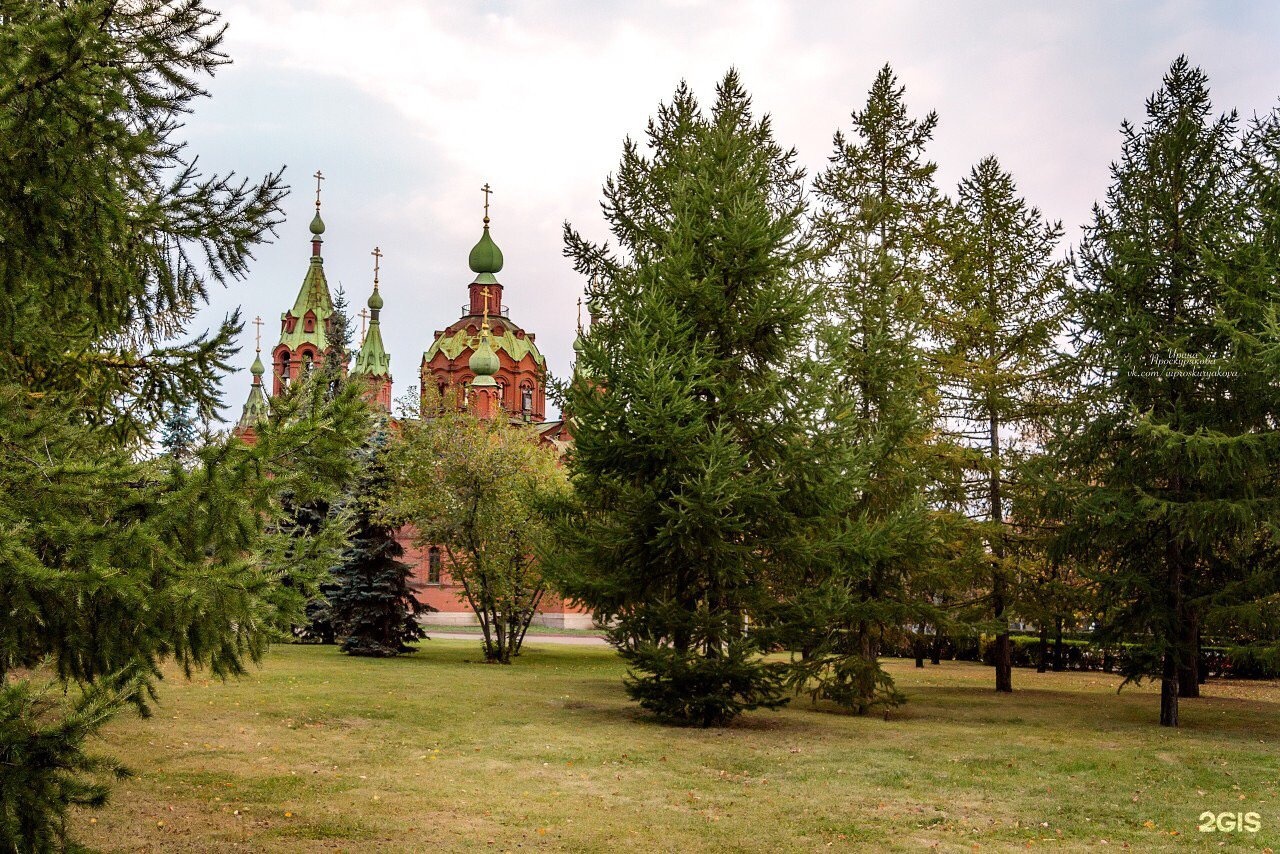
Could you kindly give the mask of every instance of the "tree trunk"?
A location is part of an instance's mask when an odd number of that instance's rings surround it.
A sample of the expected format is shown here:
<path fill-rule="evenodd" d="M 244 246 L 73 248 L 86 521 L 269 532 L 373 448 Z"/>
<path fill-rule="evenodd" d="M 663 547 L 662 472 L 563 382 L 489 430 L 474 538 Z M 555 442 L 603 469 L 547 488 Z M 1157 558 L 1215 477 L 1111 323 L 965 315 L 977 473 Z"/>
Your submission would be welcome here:
<path fill-rule="evenodd" d="M 935 627 L 935 632 L 932 639 L 931 644 L 930 662 L 934 665 L 939 665 L 940 661 L 942 642 L 941 630 Z"/>
<path fill-rule="evenodd" d="M 1198 614 L 1193 614 L 1184 624 L 1184 634 L 1180 648 L 1182 662 L 1179 667 L 1178 676 L 1179 697 L 1196 698 L 1200 696 L 1200 685 L 1202 681 L 1200 677 L 1200 631 Z"/>
<path fill-rule="evenodd" d="M 1178 667 L 1176 653 L 1169 651 L 1164 654 L 1161 687 L 1160 726 L 1178 727 L 1179 723 L 1178 717 L 1179 713 L 1178 701 L 1179 693 Z"/>
<path fill-rule="evenodd" d="M 1044 673 L 1048 668 L 1048 626 L 1042 623 L 1039 632 L 1039 638 L 1037 668 L 1037 673 Z"/>
<path fill-rule="evenodd" d="M 1055 638 L 1053 650 L 1052 670 L 1057 673 L 1065 670 L 1063 631 L 1063 619 L 1060 617 L 1055 620 Z"/>

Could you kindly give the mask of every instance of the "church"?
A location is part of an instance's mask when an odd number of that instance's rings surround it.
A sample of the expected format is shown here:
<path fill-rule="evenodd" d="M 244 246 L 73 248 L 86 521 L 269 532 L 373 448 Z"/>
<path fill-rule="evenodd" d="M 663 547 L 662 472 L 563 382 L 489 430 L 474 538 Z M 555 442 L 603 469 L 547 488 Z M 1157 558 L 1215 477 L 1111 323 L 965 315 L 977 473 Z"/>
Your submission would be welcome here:
<path fill-rule="evenodd" d="M 511 319 L 499 274 L 503 267 L 503 255 L 491 234 L 486 183 L 482 234 L 467 258 L 472 277 L 459 318 L 435 333 L 419 364 L 420 413 L 427 418 L 440 404 L 464 405 L 482 417 L 501 417 L 532 426 L 536 440 L 563 452 L 571 440 L 565 421 L 545 419 L 546 363 L 534 336 Z M 263 381 L 266 370 L 262 359 L 260 319 L 257 355 L 251 368 L 252 385 L 235 433 L 247 442 L 256 441 L 255 427 L 269 414 L 269 400 L 323 361 L 333 346 L 335 308 L 324 270 L 323 248 L 325 228 L 320 212 L 319 173 L 317 175 L 316 212 L 310 224 L 311 249 L 301 286 L 293 305 L 281 314 L 279 340 L 269 353 L 271 380 L 269 395 Z M 478 622 L 450 575 L 447 558 L 438 546 L 416 547 L 412 529 L 404 528 L 396 535 L 405 550 L 404 559 L 413 569 L 417 598 L 437 610 L 430 618 L 433 623 L 463 625 Z M 393 378 L 381 331 L 381 312 L 385 305 L 378 278 L 381 251 L 375 248 L 374 283 L 362 318 L 368 321 L 348 377 L 367 383 L 369 401 L 390 414 Z M 591 615 L 549 593 L 544 596 L 535 624 L 557 627 L 589 628 Z"/>

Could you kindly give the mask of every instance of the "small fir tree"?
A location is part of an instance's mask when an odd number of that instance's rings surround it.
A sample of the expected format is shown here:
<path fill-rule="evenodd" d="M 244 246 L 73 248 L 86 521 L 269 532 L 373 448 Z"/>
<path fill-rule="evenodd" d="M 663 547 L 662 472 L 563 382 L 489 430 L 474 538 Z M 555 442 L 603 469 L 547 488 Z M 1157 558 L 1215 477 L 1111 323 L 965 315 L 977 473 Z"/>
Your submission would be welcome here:
<path fill-rule="evenodd" d="M 416 616 L 433 609 L 416 599 L 411 567 L 399 559 L 405 552 L 396 537 L 397 527 L 383 520 L 383 503 L 388 497 L 390 482 L 386 460 L 389 438 L 385 422 L 374 433 L 360 455 L 361 472 L 346 500 L 352 521 L 349 546 L 340 565 L 332 571 L 333 585 L 327 596 L 331 620 L 344 653 L 357 656 L 387 657 L 413 651 L 409 644 L 426 636 Z"/>

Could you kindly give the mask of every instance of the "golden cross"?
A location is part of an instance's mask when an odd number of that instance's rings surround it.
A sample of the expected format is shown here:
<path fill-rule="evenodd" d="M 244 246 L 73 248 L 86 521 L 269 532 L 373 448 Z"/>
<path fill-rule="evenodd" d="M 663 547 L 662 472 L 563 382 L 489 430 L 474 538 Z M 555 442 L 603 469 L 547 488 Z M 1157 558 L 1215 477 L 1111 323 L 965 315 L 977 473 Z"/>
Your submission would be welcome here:
<path fill-rule="evenodd" d="M 492 192 L 489 183 L 486 183 L 482 188 L 485 197 L 484 206 L 484 223 L 489 223 L 489 197 Z"/>
<path fill-rule="evenodd" d="M 361 340 L 362 346 L 366 335 L 366 321 L 371 315 L 367 308 L 362 308 L 358 314 L 361 319 Z"/>
<path fill-rule="evenodd" d="M 580 296 L 577 301 L 577 331 L 580 336 L 582 332 L 581 313 L 583 299 Z"/>
<path fill-rule="evenodd" d="M 260 354 L 261 344 L 261 328 L 263 324 L 263 320 L 260 316 L 256 316 L 253 322 L 256 328 L 256 349 Z"/>
<path fill-rule="evenodd" d="M 378 287 L 379 279 L 380 260 L 383 255 L 379 247 L 375 246 L 375 248 L 371 253 L 375 258 L 374 285 L 375 291 Z"/>
<path fill-rule="evenodd" d="M 320 199 L 321 181 L 325 178 L 319 169 L 312 177 L 316 178 L 316 200 L 315 205 L 318 212 L 320 208 Z"/>

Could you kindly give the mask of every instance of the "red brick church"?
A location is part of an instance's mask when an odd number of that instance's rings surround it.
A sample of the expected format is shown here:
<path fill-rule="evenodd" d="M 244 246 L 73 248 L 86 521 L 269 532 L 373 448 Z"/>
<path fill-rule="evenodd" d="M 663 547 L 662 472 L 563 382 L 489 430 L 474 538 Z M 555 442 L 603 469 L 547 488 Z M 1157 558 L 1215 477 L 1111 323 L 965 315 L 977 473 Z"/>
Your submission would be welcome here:
<path fill-rule="evenodd" d="M 444 401 L 466 406 L 484 417 L 507 417 L 514 422 L 533 424 L 538 439 L 562 451 L 571 439 L 563 420 L 545 420 L 546 363 L 536 344 L 536 336 L 510 319 L 503 286 L 496 276 L 503 268 L 503 255 L 490 234 L 487 185 L 482 235 L 467 257 L 472 275 L 461 317 L 437 332 L 420 360 L 419 376 L 424 418 Z M 271 396 L 275 396 L 324 359 L 331 348 L 335 310 L 325 275 L 322 248 L 325 230 L 317 191 L 316 212 L 310 224 L 311 254 L 301 287 L 293 306 L 281 314 L 280 339 L 269 355 L 272 367 Z M 405 529 L 399 536 L 418 585 L 417 597 L 436 609 L 431 622 L 454 624 L 476 623 L 476 618 L 451 578 L 442 548 L 417 549 L 412 543 L 412 530 Z M 382 340 L 380 315 L 384 305 L 378 277 L 379 250 L 375 249 L 374 284 L 368 301 L 367 328 L 348 376 L 368 382 L 370 401 L 390 412 L 392 397 L 390 358 Z M 269 401 L 263 386 L 264 368 L 260 344 L 252 369 L 252 387 L 235 432 L 247 441 L 255 440 L 254 428 L 269 412 Z M 535 624 L 581 628 L 590 627 L 590 615 L 548 593 Z"/>

